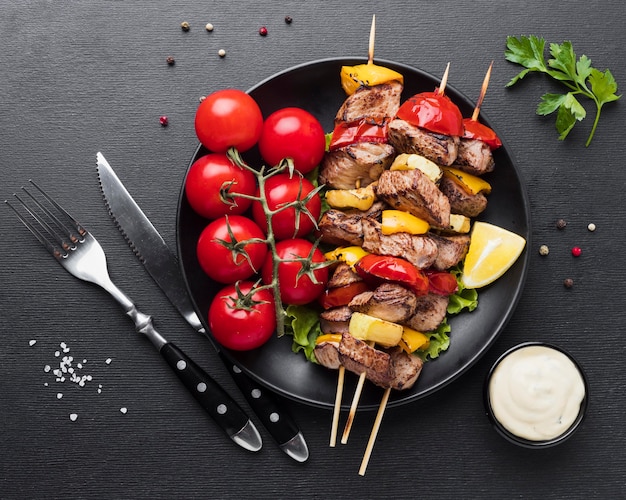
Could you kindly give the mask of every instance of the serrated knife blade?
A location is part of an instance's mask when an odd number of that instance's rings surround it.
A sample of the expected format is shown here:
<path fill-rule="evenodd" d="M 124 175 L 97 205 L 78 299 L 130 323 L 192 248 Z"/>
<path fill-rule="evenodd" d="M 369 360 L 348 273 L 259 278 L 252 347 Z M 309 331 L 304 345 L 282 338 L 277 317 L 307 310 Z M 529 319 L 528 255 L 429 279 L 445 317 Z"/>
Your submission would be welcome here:
<path fill-rule="evenodd" d="M 101 189 L 110 214 L 132 249 L 157 284 L 180 313 L 193 328 L 206 336 L 217 351 L 228 370 L 254 411 L 280 447 L 287 455 L 299 462 L 307 461 L 309 455 L 308 448 L 301 432 L 291 417 L 268 389 L 261 387 L 225 357 L 213 339 L 207 333 L 194 309 L 183 280 L 176 256 L 147 217 L 128 192 L 103 155 L 97 152 L 97 168 Z"/>

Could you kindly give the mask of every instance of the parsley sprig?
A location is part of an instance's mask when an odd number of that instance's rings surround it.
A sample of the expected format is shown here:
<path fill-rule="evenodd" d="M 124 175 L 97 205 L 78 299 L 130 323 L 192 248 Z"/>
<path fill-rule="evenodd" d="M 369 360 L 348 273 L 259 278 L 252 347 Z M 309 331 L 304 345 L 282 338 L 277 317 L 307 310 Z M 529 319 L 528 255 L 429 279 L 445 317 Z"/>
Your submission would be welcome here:
<path fill-rule="evenodd" d="M 507 37 L 507 49 L 505 53 L 506 60 L 519 64 L 526 68 L 508 82 L 508 88 L 532 72 L 544 73 L 566 86 L 570 91 L 562 94 L 548 93 L 543 95 L 536 111 L 538 115 L 548 115 L 556 111 L 556 128 L 560 135 L 559 139 L 564 140 L 577 122 L 582 121 L 586 115 L 586 110 L 577 99 L 576 95 L 584 95 L 593 101 L 597 107 L 594 123 L 585 145 L 590 146 L 600 118 L 602 106 L 607 103 L 618 100 L 622 95 L 616 95 L 618 85 L 608 68 L 604 72 L 592 67 L 591 59 L 584 55 L 577 58 L 570 41 L 566 41 L 561 44 L 551 43 L 549 48 L 552 58 L 546 62 L 544 55 L 546 40 L 532 35 L 518 38 L 511 36 Z"/>

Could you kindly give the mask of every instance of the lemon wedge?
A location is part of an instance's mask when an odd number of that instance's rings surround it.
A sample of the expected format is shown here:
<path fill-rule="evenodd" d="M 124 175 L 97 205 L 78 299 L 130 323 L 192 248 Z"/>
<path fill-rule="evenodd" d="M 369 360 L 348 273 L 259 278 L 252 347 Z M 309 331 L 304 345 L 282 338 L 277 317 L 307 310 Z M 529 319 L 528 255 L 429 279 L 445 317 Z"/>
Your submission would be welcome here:
<path fill-rule="evenodd" d="M 464 269 L 461 281 L 466 288 L 480 288 L 493 282 L 504 274 L 515 262 L 521 254 L 527 241 L 520 236 L 503 228 L 487 223 L 478 221 L 473 224 L 470 240 L 470 246 L 464 262 Z"/>

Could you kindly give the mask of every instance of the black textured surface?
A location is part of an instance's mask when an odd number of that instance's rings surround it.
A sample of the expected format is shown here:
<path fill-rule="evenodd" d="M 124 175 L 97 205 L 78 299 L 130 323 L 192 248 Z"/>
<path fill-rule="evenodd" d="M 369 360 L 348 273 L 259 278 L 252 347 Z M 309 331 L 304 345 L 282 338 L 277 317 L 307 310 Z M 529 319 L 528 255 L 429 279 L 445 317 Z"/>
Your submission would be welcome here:
<path fill-rule="evenodd" d="M 287 401 L 307 440 L 311 456 L 304 465 L 287 458 L 260 425 L 265 447 L 254 455 L 238 448 L 216 427 L 105 292 L 68 276 L 5 208 L 1 216 L 0 325 L 3 347 L 0 357 L 0 498 L 384 498 L 619 498 L 626 487 L 625 427 L 626 387 L 622 237 L 624 228 L 623 101 L 606 106 L 592 146 L 584 147 L 592 116 L 577 125 L 566 142 L 558 142 L 552 118 L 540 118 L 533 113 L 542 93 L 559 88 L 545 78 L 533 75 L 509 90 L 503 86 L 520 69 L 504 61 L 506 35 L 537 34 L 552 42 L 571 40 L 578 54 L 586 53 L 600 70 L 610 67 L 619 85 L 626 83 L 624 9 L 619 1 L 554 3 L 538 2 L 419 2 L 396 0 L 385 2 L 223 2 L 38 1 L 0 2 L 0 185 L 4 200 L 32 177 L 92 231 L 106 249 L 112 279 L 154 319 L 156 327 L 192 356 L 233 394 L 237 389 L 210 346 L 180 318 L 141 266 L 109 218 L 98 188 L 94 155 L 101 150 L 145 212 L 172 247 L 175 243 L 176 207 L 183 175 L 196 146 L 192 120 L 200 96 L 224 87 L 249 88 L 282 69 L 321 58 L 366 55 L 371 15 L 377 14 L 376 56 L 440 75 L 451 61 L 450 84 L 474 101 L 490 60 L 496 61 L 483 112 L 506 143 L 528 188 L 531 214 L 530 269 L 519 307 L 494 345 L 464 376 L 430 397 L 386 412 L 365 478 L 357 474 L 375 413 L 358 413 L 348 444 L 328 448 L 331 412 Z M 545 340 L 569 350 L 586 370 L 591 390 L 587 417 L 576 435 L 559 447 L 537 451 L 513 447 L 491 428 L 482 405 L 482 383 L 491 363 L 509 346 L 528 340 Z M 83 386 L 54 380 L 62 355 L 73 355 L 72 367 L 93 378 Z M 564 231 L 554 228 L 558 217 L 569 222 Z M 547 258 L 538 254 L 541 243 L 551 247 Z M 578 259 L 569 254 L 575 244 L 584 250 Z M 571 290 L 562 285 L 565 277 L 575 280 Z M 159 125 L 161 114 L 169 117 L 169 127 Z M 191 31 L 181 31 L 182 21 L 190 22 Z M 266 38 L 257 32 L 267 25 Z"/>

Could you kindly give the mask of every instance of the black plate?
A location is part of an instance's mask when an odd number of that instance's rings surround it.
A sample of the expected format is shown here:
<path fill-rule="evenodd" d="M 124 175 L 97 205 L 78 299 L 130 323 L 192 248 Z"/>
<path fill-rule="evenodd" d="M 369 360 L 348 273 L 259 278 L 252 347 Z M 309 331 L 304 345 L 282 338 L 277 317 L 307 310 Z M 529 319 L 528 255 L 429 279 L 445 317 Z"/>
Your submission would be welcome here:
<path fill-rule="evenodd" d="M 405 391 L 393 391 L 389 401 L 389 407 L 411 402 L 433 393 L 461 375 L 478 360 L 496 339 L 513 313 L 522 291 L 530 254 L 526 251 L 506 274 L 492 285 L 479 292 L 479 307 L 472 313 L 464 313 L 451 319 L 451 346 L 438 359 L 428 362 L 414 387 Z M 285 70 L 256 85 L 249 92 L 259 104 L 264 116 L 282 107 L 295 106 L 306 109 L 318 118 L 326 131 L 331 131 L 335 114 L 346 97 L 340 85 L 340 66 L 365 63 L 364 58 L 338 58 L 311 62 Z M 296 355 L 291 350 L 291 337 L 273 338 L 258 350 L 245 352 L 225 351 L 226 355 L 257 381 L 280 394 L 298 401 L 316 406 L 333 407 L 338 373 L 306 361 L 303 355 Z M 494 152 L 497 169 L 486 177 L 493 187 L 487 210 L 479 218 L 504 227 L 529 239 L 530 229 L 529 205 L 524 186 L 507 149 L 503 146 Z M 195 249 L 197 237 L 208 222 L 192 211 L 182 188 L 179 202 L 177 224 L 177 240 L 182 269 L 198 314 L 206 326 L 209 304 L 220 286 L 204 275 L 197 263 Z M 394 62 L 379 60 L 376 62 L 404 74 L 405 82 L 403 100 L 418 92 L 432 91 L 440 80 L 422 71 Z M 383 391 L 371 384 L 366 384 L 359 405 L 360 410 L 377 408 Z M 451 86 L 447 86 L 446 93 L 460 108 L 464 116 L 471 116 L 474 104 Z M 344 406 L 348 408 L 357 377 L 346 373 Z M 258 152 L 252 150 L 244 156 L 250 164 L 260 164 Z M 199 146 L 189 165 L 208 151 Z"/>

